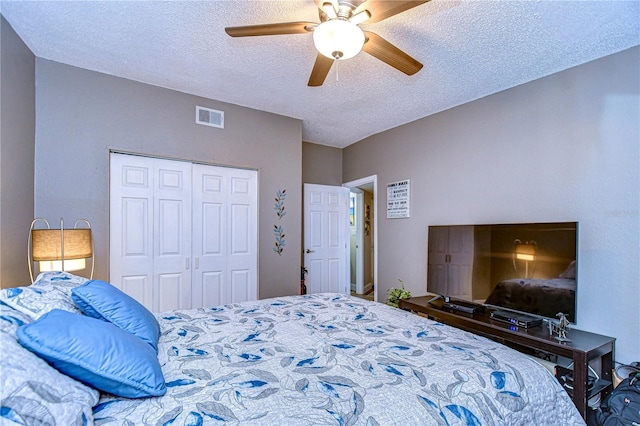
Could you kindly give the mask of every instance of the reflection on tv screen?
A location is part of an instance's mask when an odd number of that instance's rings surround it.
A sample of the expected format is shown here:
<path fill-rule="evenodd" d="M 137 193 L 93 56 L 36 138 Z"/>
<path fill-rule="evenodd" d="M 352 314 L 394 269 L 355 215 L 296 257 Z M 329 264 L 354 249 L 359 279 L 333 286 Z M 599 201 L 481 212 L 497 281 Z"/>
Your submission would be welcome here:
<path fill-rule="evenodd" d="M 577 222 L 547 223 L 459 225 L 428 226 L 428 275 L 427 288 L 428 292 L 525 313 L 556 319 L 557 313 L 564 313 L 571 322 L 576 323 L 577 258 Z"/>

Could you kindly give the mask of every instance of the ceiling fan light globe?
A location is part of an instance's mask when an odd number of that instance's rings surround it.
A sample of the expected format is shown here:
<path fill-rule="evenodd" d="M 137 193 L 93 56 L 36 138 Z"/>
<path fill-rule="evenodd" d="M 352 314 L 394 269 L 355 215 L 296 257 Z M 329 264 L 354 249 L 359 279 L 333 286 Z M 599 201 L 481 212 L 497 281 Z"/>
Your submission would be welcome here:
<path fill-rule="evenodd" d="M 346 20 L 340 19 L 335 19 L 323 22 L 316 27 L 313 33 L 314 44 L 319 53 L 329 58 L 342 60 L 352 58 L 361 51 L 365 41 L 365 37 L 363 31 L 355 24 Z"/>

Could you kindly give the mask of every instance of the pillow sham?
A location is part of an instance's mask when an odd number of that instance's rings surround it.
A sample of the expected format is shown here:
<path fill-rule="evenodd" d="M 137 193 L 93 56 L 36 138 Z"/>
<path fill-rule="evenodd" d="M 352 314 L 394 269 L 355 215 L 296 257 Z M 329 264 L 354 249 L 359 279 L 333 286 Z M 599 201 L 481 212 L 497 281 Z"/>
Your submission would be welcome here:
<path fill-rule="evenodd" d="M 54 367 L 63 373 L 95 388 L 121 397 L 134 398 L 163 395 L 167 391 L 162 371 L 155 352 L 147 343 L 110 323 L 97 319 L 60 310 L 53 310 L 31 323 L 18 327 L 17 336 L 21 344 L 48 362 Z"/>
<path fill-rule="evenodd" d="M 148 343 L 157 354 L 157 345 L 160 334 L 160 327 L 155 316 L 141 304 L 131 297 L 107 282 L 98 280 L 92 280 L 72 290 L 72 298 L 75 303 L 85 315 L 110 322 L 122 329 L 133 334 Z"/>
<path fill-rule="evenodd" d="M 32 322 L 33 320 L 30 316 L 13 308 L 5 303 L 0 298 L 0 330 L 10 335 L 15 339 L 17 328 L 22 325 Z M 6 290 L 1 290 L 0 293 L 4 292 Z"/>
<path fill-rule="evenodd" d="M 43 272 L 38 275 L 32 286 L 35 287 L 49 287 L 56 288 L 67 296 L 71 301 L 71 289 L 83 284 L 88 281 L 88 279 L 80 276 L 74 275 L 68 272 L 60 271 L 51 271 L 49 272 Z"/>
<path fill-rule="evenodd" d="M 19 344 L 13 336 L 0 331 L 0 346 L 3 352 L 0 361 L 2 373 L 0 377 L 0 398 L 2 409 L 0 416 L 0 423 L 9 420 L 17 424 L 55 424 L 74 425 L 93 424 L 92 407 L 98 403 L 99 395 L 97 391 L 62 374 Z"/>
<path fill-rule="evenodd" d="M 13 308 L 29 316 L 34 320 L 45 314 L 53 309 L 59 309 L 76 313 L 81 313 L 69 296 L 65 292 L 54 286 L 38 286 L 33 285 L 25 287 L 7 288 L 0 292 L 0 301 Z"/>

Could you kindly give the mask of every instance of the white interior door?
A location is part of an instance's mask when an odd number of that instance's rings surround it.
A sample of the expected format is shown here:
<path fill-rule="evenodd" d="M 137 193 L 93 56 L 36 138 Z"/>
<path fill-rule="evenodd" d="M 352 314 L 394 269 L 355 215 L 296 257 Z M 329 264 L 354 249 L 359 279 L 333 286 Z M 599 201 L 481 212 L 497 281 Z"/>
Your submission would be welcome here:
<path fill-rule="evenodd" d="M 331 292 L 349 293 L 349 192 L 349 188 L 311 184 L 304 184 L 304 265 L 308 272 L 306 282 L 308 293 Z"/>
<path fill-rule="evenodd" d="M 194 164 L 193 173 L 193 252 L 194 260 L 193 283 L 193 306 L 213 306 L 246 300 L 254 300 L 258 298 L 257 279 L 257 233 L 257 172 L 252 170 L 235 169 Z"/>

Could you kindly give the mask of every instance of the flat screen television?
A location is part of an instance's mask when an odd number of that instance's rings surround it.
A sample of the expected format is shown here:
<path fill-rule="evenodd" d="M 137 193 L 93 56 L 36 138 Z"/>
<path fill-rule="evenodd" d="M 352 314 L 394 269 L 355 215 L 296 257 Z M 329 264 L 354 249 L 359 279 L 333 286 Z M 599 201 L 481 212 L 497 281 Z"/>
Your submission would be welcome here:
<path fill-rule="evenodd" d="M 558 313 L 563 312 L 571 323 L 576 323 L 577 260 L 578 222 L 560 222 L 556 223 L 530 223 L 428 226 L 428 266 L 427 289 L 429 293 L 447 296 L 453 299 L 474 302 L 488 306 L 536 316 L 556 319 Z"/>

